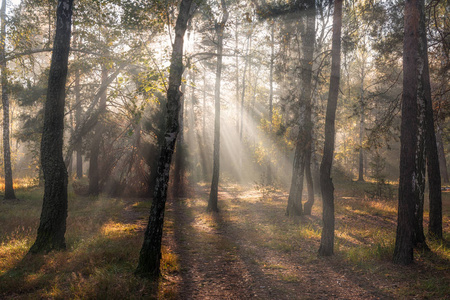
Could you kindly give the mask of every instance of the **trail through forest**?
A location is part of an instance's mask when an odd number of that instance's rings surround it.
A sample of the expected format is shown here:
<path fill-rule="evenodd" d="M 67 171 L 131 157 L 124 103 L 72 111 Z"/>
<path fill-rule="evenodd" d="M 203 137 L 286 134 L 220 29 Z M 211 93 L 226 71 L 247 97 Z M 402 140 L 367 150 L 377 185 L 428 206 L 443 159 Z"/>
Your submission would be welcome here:
<path fill-rule="evenodd" d="M 281 299 L 448 299 L 450 282 L 450 261 L 448 257 L 449 242 L 429 242 L 432 253 L 415 252 L 415 264 L 405 267 L 393 264 L 392 258 L 396 224 L 396 199 L 377 199 L 364 196 L 363 190 L 369 186 L 353 182 L 339 185 L 336 194 L 336 230 L 335 255 L 327 258 L 319 257 L 318 253 L 321 231 L 321 200 L 317 198 L 311 215 L 294 218 L 285 216 L 287 192 L 259 185 L 220 184 L 219 193 L 219 213 L 206 213 L 209 191 L 209 184 L 190 185 L 190 196 L 183 198 L 169 198 L 164 227 L 161 267 L 162 275 L 157 282 L 138 277 L 134 274 L 151 203 L 150 199 L 140 198 L 83 197 L 71 193 L 68 219 L 67 250 L 40 255 L 26 255 L 34 239 L 39 219 L 39 208 L 42 203 L 42 189 L 18 190 L 20 201 L 2 201 L 0 208 L 0 299 Z M 450 194 L 444 194 L 444 232 L 449 232 Z M 423 223 L 429 222 L 427 212 Z"/>
<path fill-rule="evenodd" d="M 264 198 L 262 194 L 254 189 L 246 191 L 237 186 L 230 185 L 222 188 L 219 196 L 222 210 L 217 214 L 205 213 L 207 202 L 207 187 L 199 188 L 194 192 L 201 198 L 176 199 L 170 202 L 168 209 L 168 230 L 164 243 L 179 256 L 180 273 L 167 277 L 178 299 L 331 299 L 376 299 L 397 298 L 393 290 L 412 283 L 401 281 L 406 279 L 402 276 L 382 277 L 359 270 L 345 263 L 342 259 L 317 257 L 319 241 L 318 228 L 320 221 L 316 210 L 312 216 L 293 219 L 284 216 L 286 195 L 280 192 Z M 375 216 L 366 220 L 359 220 L 357 225 L 361 222 L 372 223 L 376 226 L 393 228 L 393 219 Z M 379 266 L 387 272 L 402 272 L 401 267 L 395 266 L 397 271 L 383 263 Z M 312 235 L 302 237 L 299 231 L 300 227 L 308 228 Z M 343 225 L 348 222 L 355 225 L 355 219 L 348 217 L 337 221 Z M 428 272 L 419 265 L 415 267 L 419 273 Z"/>

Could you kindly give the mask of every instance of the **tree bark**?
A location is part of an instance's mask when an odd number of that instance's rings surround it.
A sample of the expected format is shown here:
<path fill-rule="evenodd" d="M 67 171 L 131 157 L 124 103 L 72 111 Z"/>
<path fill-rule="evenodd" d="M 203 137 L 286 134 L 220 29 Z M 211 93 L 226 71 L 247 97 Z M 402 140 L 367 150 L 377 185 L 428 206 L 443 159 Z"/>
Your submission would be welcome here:
<path fill-rule="evenodd" d="M 303 214 L 302 205 L 302 199 L 303 187 L 307 153 L 311 153 L 312 126 L 311 117 L 311 95 L 312 73 L 312 64 L 314 51 L 315 33 L 315 1 L 310 1 L 306 4 L 308 5 L 306 19 L 306 30 L 302 28 L 302 35 L 303 55 L 301 65 L 302 70 L 300 79 L 301 83 L 301 92 L 299 102 L 299 118 L 298 122 L 299 128 L 294 158 L 292 177 L 287 209 L 286 215 L 296 216 Z M 315 199 L 312 199 L 308 207 L 310 215 L 312 204 Z"/>
<path fill-rule="evenodd" d="M 424 67 L 421 80 L 423 88 L 423 96 L 425 107 L 425 146 L 427 165 L 427 171 L 429 187 L 429 222 L 428 231 L 431 238 L 438 239 L 443 239 L 442 220 L 442 205 L 441 182 L 441 176 L 438 151 L 436 137 L 434 122 L 433 108 L 431 92 L 427 46 L 427 36 L 424 13 L 422 10 L 420 25 L 421 29 L 420 33 L 423 47 L 422 52 L 424 63 Z M 425 249 L 429 249 L 428 248 L 425 243 Z"/>
<path fill-rule="evenodd" d="M 64 235 L 66 229 L 67 207 L 67 186 L 68 176 L 62 153 L 63 141 L 65 93 L 65 88 L 68 65 L 68 59 L 70 47 L 72 10 L 73 0 L 59 0 L 57 10 L 57 24 L 48 82 L 48 89 L 44 112 L 44 123 L 41 144 L 41 161 L 45 182 L 43 204 L 37 236 L 36 240 L 30 250 L 31 253 L 45 252 L 62 249 L 66 248 Z"/>
<path fill-rule="evenodd" d="M 246 76 L 248 64 L 249 50 L 251 35 L 248 38 L 247 43 L 247 47 L 246 56 L 243 73 L 242 84 L 241 104 L 240 107 L 240 140 L 242 141 L 243 136 L 244 118 L 244 102 L 245 98 L 246 82 Z"/>
<path fill-rule="evenodd" d="M 236 14 L 235 27 L 235 58 L 236 76 L 235 81 L 236 87 L 235 91 L 236 101 L 236 128 L 238 133 L 239 131 L 239 102 L 240 98 L 239 93 L 240 86 L 239 81 L 239 51 L 238 53 L 239 45 L 239 39 L 238 24 L 239 26 L 238 18 L 238 14 Z"/>
<path fill-rule="evenodd" d="M 96 124 L 94 136 L 91 145 L 91 150 L 89 164 L 89 179 L 88 194 L 92 196 L 98 196 L 100 192 L 100 188 L 99 183 L 100 181 L 99 164 L 100 149 L 104 127 L 101 118 L 102 113 L 106 111 L 107 94 L 107 90 L 106 88 L 100 96 L 99 109 L 100 113 L 95 116 L 95 124 Z M 105 65 L 102 65 L 101 86 L 104 85 L 108 77 L 108 71 Z"/>
<path fill-rule="evenodd" d="M 75 71 L 75 87 L 74 85 L 76 102 L 75 117 L 76 126 L 80 126 L 81 121 L 82 109 L 81 103 L 80 84 L 80 70 L 78 69 L 76 70 Z M 76 178 L 81 179 L 83 175 L 83 171 L 82 150 L 82 139 L 81 137 L 79 141 L 75 147 L 76 153 Z"/>
<path fill-rule="evenodd" d="M 364 137 L 365 115 L 364 91 L 365 71 L 365 59 L 363 62 L 364 64 L 362 68 L 361 76 L 360 103 L 360 120 L 359 143 L 359 160 L 358 177 L 358 181 L 360 182 L 364 182 L 364 152 L 363 145 Z"/>
<path fill-rule="evenodd" d="M 271 46 L 270 62 L 269 79 L 269 131 L 271 135 L 272 133 L 273 121 L 273 80 L 274 58 L 275 60 L 274 53 L 274 30 L 275 24 L 274 20 L 271 20 L 270 29 L 271 35 L 270 33 L 271 42 L 270 46 Z M 267 168 L 267 184 L 272 184 L 273 180 L 272 172 L 271 159 L 272 158 L 268 157 Z"/>
<path fill-rule="evenodd" d="M 439 125 L 439 123 L 437 123 L 436 137 L 439 159 L 439 164 L 441 175 L 443 182 L 448 184 L 450 182 L 448 172 L 446 159 L 444 150 L 444 146 L 442 136 L 442 130 Z"/>
<path fill-rule="evenodd" d="M 422 238 L 420 232 L 421 213 L 420 203 L 423 199 L 423 195 L 424 165 L 424 159 L 421 146 L 423 138 L 423 122 L 424 104 L 424 96 L 423 77 L 425 72 L 427 60 L 425 59 L 426 51 L 426 41 L 421 36 L 426 33 L 421 31 L 425 30 L 424 21 L 424 0 L 409 0 L 405 1 L 404 24 L 403 72 L 402 120 L 401 125 L 401 140 L 399 193 L 398 220 L 394 253 L 394 263 L 406 265 L 413 262 L 413 246 Z"/>
<path fill-rule="evenodd" d="M 173 197 L 183 197 L 185 190 L 185 153 L 184 128 L 184 114 L 185 96 L 186 84 L 183 82 L 181 86 L 181 90 L 182 96 L 180 100 L 181 104 L 179 105 L 181 106 L 179 114 L 179 133 L 178 138 L 176 143 L 174 169 L 173 192 Z"/>
<path fill-rule="evenodd" d="M 16 199 L 13 184 L 13 178 L 11 162 L 10 143 L 10 121 L 9 117 L 10 112 L 9 109 L 7 67 L 6 60 L 4 59 L 6 55 L 6 0 L 2 0 L 1 15 L 1 24 L 0 43 L 1 53 L 0 53 L 2 62 L 0 66 L 1 70 L 2 101 L 3 109 L 3 141 L 4 161 L 5 183 L 5 190 L 4 199 Z"/>
<path fill-rule="evenodd" d="M 166 204 L 170 166 L 179 129 L 179 123 L 178 119 L 179 115 L 181 93 L 179 89 L 181 84 L 181 80 L 183 71 L 183 52 L 184 36 L 190 15 L 192 0 L 182 0 L 180 6 L 175 28 L 175 40 L 173 46 L 167 95 L 166 127 L 163 142 L 158 160 L 157 176 L 155 190 L 148 223 L 144 236 L 144 241 L 140 252 L 139 261 L 135 274 L 142 277 L 156 277 L 160 275 L 161 242 L 164 220 L 165 202 Z"/>
<path fill-rule="evenodd" d="M 218 187 L 220 171 L 220 91 L 222 67 L 223 38 L 225 26 L 229 15 L 225 0 L 221 0 L 222 10 L 223 14 L 221 22 L 215 25 L 218 38 L 217 49 L 217 65 L 216 70 L 215 93 L 215 113 L 214 136 L 213 166 L 213 173 L 211 187 L 207 209 L 209 211 L 218 212 Z"/>
<path fill-rule="evenodd" d="M 305 166 L 304 169 L 308 192 L 308 199 L 304 206 L 304 211 L 302 212 L 306 215 L 311 215 L 312 207 L 314 203 L 314 188 L 311 171 L 311 166 L 312 144 L 313 143 L 312 136 L 313 125 L 312 120 L 312 88 L 313 66 L 316 32 L 315 28 L 316 18 L 316 12 L 315 1 L 310 1 L 307 13 L 306 29 L 303 46 L 304 58 L 303 65 L 304 75 L 302 76 L 304 83 L 304 89 L 303 89 L 305 105 L 305 137 L 304 162 Z"/>
<path fill-rule="evenodd" d="M 342 21 L 342 0 L 336 0 L 334 3 L 333 24 L 332 47 L 331 53 L 332 59 L 329 94 L 327 105 L 325 125 L 325 133 L 324 150 L 320 170 L 320 179 L 323 204 L 323 229 L 321 237 L 321 241 L 319 251 L 319 255 L 324 256 L 329 256 L 333 254 L 334 250 L 334 233 L 335 227 L 334 204 L 334 187 L 331 176 L 331 170 L 334 152 L 335 128 L 335 116 L 339 91 L 340 73 L 341 35 Z"/>

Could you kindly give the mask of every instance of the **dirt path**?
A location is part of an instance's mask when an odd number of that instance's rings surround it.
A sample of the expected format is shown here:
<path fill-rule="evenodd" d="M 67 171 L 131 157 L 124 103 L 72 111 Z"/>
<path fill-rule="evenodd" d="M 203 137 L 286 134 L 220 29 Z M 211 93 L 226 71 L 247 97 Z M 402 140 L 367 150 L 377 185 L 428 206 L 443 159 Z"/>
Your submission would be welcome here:
<path fill-rule="evenodd" d="M 165 242 L 179 257 L 181 269 L 177 277 L 176 298 L 181 299 L 358 299 L 379 299 L 394 298 L 394 296 L 381 291 L 380 287 L 392 284 L 388 282 L 381 282 L 352 270 L 333 259 L 317 257 L 318 240 L 316 236 L 300 238 L 295 229 L 299 226 L 308 226 L 319 223 L 318 215 L 296 220 L 289 219 L 284 216 L 284 195 L 275 196 L 271 200 L 263 201 L 255 191 L 244 191 L 232 186 L 222 189 L 219 196 L 221 212 L 217 214 L 205 214 L 207 190 L 199 188 L 195 192 L 196 198 L 173 201 L 168 205 L 168 223 L 172 222 L 173 232 L 165 237 Z M 312 232 L 317 229 L 311 227 Z"/>

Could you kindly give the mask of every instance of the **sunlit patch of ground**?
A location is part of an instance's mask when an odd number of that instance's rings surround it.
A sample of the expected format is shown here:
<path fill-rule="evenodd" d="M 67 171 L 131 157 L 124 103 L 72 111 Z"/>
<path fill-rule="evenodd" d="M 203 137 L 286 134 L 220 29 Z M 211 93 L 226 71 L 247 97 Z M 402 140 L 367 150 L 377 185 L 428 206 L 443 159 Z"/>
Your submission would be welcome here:
<path fill-rule="evenodd" d="M 24 189 L 36 186 L 37 182 L 36 178 L 26 177 L 22 177 L 24 178 L 14 178 L 13 183 L 14 190 L 15 189 Z M 3 191 L 5 190 L 5 180 L 4 178 L 0 178 L 0 190 Z"/>
<path fill-rule="evenodd" d="M 287 199 L 287 194 L 277 190 L 268 192 L 254 187 L 223 184 L 219 191 L 219 214 L 209 214 L 205 212 L 209 189 L 208 185 L 199 185 L 195 197 L 180 202 L 176 209 L 188 214 L 189 223 L 183 224 L 183 232 L 189 236 L 181 239 L 182 246 L 189 248 L 189 261 L 185 261 L 181 255 L 181 269 L 187 281 L 194 281 L 185 289 L 194 290 L 197 297 L 210 297 L 213 292 L 206 287 L 210 281 L 215 281 L 210 277 L 203 277 L 203 273 L 208 273 L 215 268 L 220 268 L 220 260 L 235 264 L 250 285 L 240 288 L 247 289 L 249 294 L 263 298 L 279 298 L 284 299 L 291 295 L 302 293 L 307 298 L 316 298 L 327 297 L 353 299 L 370 298 L 401 298 L 415 296 L 419 297 L 431 296 L 440 299 L 450 291 L 445 283 L 450 282 L 448 276 L 443 276 L 449 265 L 449 251 L 447 246 L 429 242 L 434 254 L 432 258 L 416 253 L 417 264 L 406 272 L 391 263 L 396 227 L 396 199 L 375 199 L 357 195 L 364 192 L 357 187 L 347 190 L 341 190 L 336 198 L 336 255 L 329 259 L 321 259 L 317 255 L 321 232 L 321 200 L 317 199 L 311 216 L 288 218 L 284 216 Z M 216 249 L 221 249 L 220 255 L 210 257 Z M 234 282 L 232 277 L 222 274 L 226 281 Z M 435 269 L 442 273 L 435 274 Z M 430 276 L 437 280 L 429 280 Z M 421 283 L 417 283 L 417 277 Z"/>
<path fill-rule="evenodd" d="M 27 255 L 28 250 L 34 241 L 42 203 L 42 189 L 35 188 L 28 191 L 24 190 L 17 192 L 21 200 L 17 202 L 8 202 L 0 204 L 0 219 L 3 226 L 0 226 L 0 299 L 31 299 L 100 299 L 156 298 L 160 293 L 169 295 L 172 284 L 165 282 L 152 283 L 147 280 L 138 278 L 133 275 L 142 243 L 143 233 L 150 203 L 144 199 L 115 199 L 103 197 L 76 197 L 69 192 L 69 210 L 66 237 L 67 247 L 66 251 L 35 255 Z M 163 274 L 178 272 L 178 257 L 164 245 L 162 252 L 162 266 Z"/>
<path fill-rule="evenodd" d="M 41 298 L 80 299 L 137 299 L 141 298 L 178 299 L 292 299 L 294 294 L 309 299 L 331 298 L 352 299 L 390 298 L 445 298 L 449 293 L 450 248 L 448 242 L 429 242 L 432 253 L 415 252 L 416 264 L 408 267 L 399 267 L 391 263 L 396 227 L 396 199 L 370 199 L 364 196 L 364 187 L 352 183 L 336 186 L 336 236 L 335 256 L 321 259 L 317 254 L 321 233 L 321 200 L 317 197 L 311 216 L 289 218 L 285 216 L 287 193 L 279 189 L 250 185 L 222 184 L 219 190 L 219 213 L 206 213 L 209 184 L 193 186 L 191 197 L 170 200 L 167 207 L 161 264 L 163 275 L 156 283 L 133 276 L 151 204 L 147 199 L 133 199 L 76 197 L 70 192 L 66 251 L 41 255 L 25 256 L 35 237 L 42 201 L 42 190 L 38 188 L 20 189 L 16 192 L 21 201 L 1 203 L 0 211 L 0 298 L 29 299 Z M 449 216 L 450 198 L 444 195 L 444 230 L 449 240 Z M 425 225 L 429 217 L 425 211 Z"/>

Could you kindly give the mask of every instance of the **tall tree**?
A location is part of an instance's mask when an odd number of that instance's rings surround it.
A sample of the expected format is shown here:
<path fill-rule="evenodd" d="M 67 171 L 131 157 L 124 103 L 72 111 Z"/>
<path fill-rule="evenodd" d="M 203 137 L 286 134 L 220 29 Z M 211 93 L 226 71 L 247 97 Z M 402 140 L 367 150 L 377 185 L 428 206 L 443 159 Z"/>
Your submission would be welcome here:
<path fill-rule="evenodd" d="M 311 214 L 312 206 L 314 202 L 314 195 L 310 168 L 311 156 L 312 132 L 311 112 L 312 78 L 312 65 L 314 53 L 315 35 L 315 17 L 316 13 L 315 6 L 315 1 L 309 1 L 305 2 L 306 26 L 303 24 L 303 20 L 300 21 L 301 27 L 302 46 L 301 75 L 300 79 L 301 83 L 301 90 L 299 102 L 299 129 L 296 146 L 293 167 L 293 172 L 286 215 L 300 215 L 303 213 L 302 206 L 302 199 L 304 176 L 305 172 L 307 174 L 308 192 L 308 198 L 307 213 Z"/>
<path fill-rule="evenodd" d="M 104 130 L 103 120 L 100 119 L 106 110 L 107 100 L 107 90 L 105 89 L 102 93 L 100 97 L 99 106 L 99 112 L 101 113 L 95 115 L 95 133 L 92 141 L 91 148 L 90 158 L 89 163 L 89 181 L 88 194 L 94 196 L 99 195 L 100 191 L 99 181 L 100 181 L 99 163 L 100 149 L 102 139 L 102 135 Z M 108 78 L 108 70 L 103 62 L 102 66 L 101 77 L 101 85 L 104 85 Z"/>
<path fill-rule="evenodd" d="M 274 54 L 274 35 L 275 21 L 270 19 L 270 46 L 271 50 L 270 55 L 269 78 L 269 132 L 272 133 L 273 123 L 273 85 L 274 77 L 273 75 L 275 55 Z M 272 184 L 273 181 L 271 161 L 270 157 L 268 157 L 267 168 L 267 184 Z"/>
<path fill-rule="evenodd" d="M 366 65 L 365 53 L 363 48 L 363 55 L 361 70 L 361 80 L 360 95 L 360 99 L 359 103 L 360 107 L 359 142 L 359 152 L 358 175 L 358 182 L 364 182 L 364 149 L 363 149 L 365 118 L 365 112 L 364 89 L 364 83 L 366 75 L 365 69 Z"/>
<path fill-rule="evenodd" d="M 420 38 L 423 48 L 421 48 L 421 55 L 423 56 L 424 66 L 421 79 L 423 88 L 423 92 L 425 115 L 425 147 L 427 163 L 427 171 L 429 187 L 429 221 L 428 232 L 431 237 L 437 239 L 442 239 L 443 235 L 442 228 L 442 205 L 441 182 L 441 176 L 438 151 L 436 136 L 436 132 L 434 124 L 433 105 L 432 101 L 429 68 L 427 34 L 424 13 L 422 13 L 420 23 Z"/>
<path fill-rule="evenodd" d="M 174 155 L 175 155 L 174 167 L 173 192 L 173 197 L 182 197 L 185 193 L 185 166 L 186 146 L 184 134 L 185 122 L 185 116 L 184 112 L 185 100 L 186 83 L 182 81 L 181 90 L 182 96 L 180 100 L 181 104 L 179 105 L 181 106 L 179 114 L 179 133 L 177 141 Z"/>
<path fill-rule="evenodd" d="M 418 219 L 417 208 L 421 190 L 421 177 L 424 177 L 424 164 L 420 161 L 422 160 L 419 131 L 424 131 L 419 127 L 421 123 L 420 116 L 424 103 L 423 73 L 426 73 L 426 39 L 422 39 L 425 27 L 420 24 L 424 21 L 424 0 L 409 0 L 405 1 L 404 20 L 403 70 L 403 87 L 401 133 L 400 174 L 399 187 L 398 220 L 393 262 L 405 265 L 413 262 L 413 248 L 417 240 L 417 227 Z"/>
<path fill-rule="evenodd" d="M 321 237 L 321 242 L 319 250 L 319 255 L 324 256 L 329 256 L 333 254 L 334 248 L 334 231 L 335 227 L 334 204 L 334 187 L 331 176 L 331 170 L 334 152 L 335 128 L 335 117 L 339 90 L 340 76 L 341 33 L 342 23 L 342 8 L 343 0 L 337 0 L 334 2 L 333 23 L 333 27 L 331 57 L 331 72 L 325 124 L 325 133 L 324 150 L 322 160 L 320 167 L 320 180 L 323 205 L 323 229 Z"/>
<path fill-rule="evenodd" d="M 209 211 L 218 212 L 218 187 L 220 171 L 220 91 L 222 67 L 223 38 L 225 26 L 229 15 L 225 0 L 221 0 L 221 6 L 223 15 L 221 21 L 215 24 L 216 31 L 218 39 L 217 44 L 217 64 L 216 68 L 215 91 L 215 112 L 214 135 L 213 172 L 211 187 L 207 209 Z"/>
<path fill-rule="evenodd" d="M 76 126 L 80 126 L 80 125 L 82 118 L 81 94 L 80 91 L 80 70 L 77 68 L 75 71 L 75 80 L 74 84 L 75 94 L 75 106 L 76 104 L 75 113 L 75 120 Z M 82 142 L 80 137 L 80 140 L 78 144 L 74 147 L 76 151 L 76 177 L 80 180 L 83 176 L 83 171 L 82 148 Z"/>
<path fill-rule="evenodd" d="M 6 0 L 2 0 L 1 15 L 1 22 L 0 45 L 0 55 L 1 63 L 0 67 L 1 71 L 2 100 L 3 110 L 3 140 L 4 160 L 5 182 L 5 192 L 4 199 L 16 199 L 14 190 L 13 185 L 13 178 L 11 162 L 10 143 L 10 123 L 9 116 L 10 112 L 9 107 L 8 82 L 7 75 L 6 48 Z"/>
<path fill-rule="evenodd" d="M 179 116 L 181 92 L 179 91 L 183 70 L 183 51 L 184 37 L 187 26 L 187 23 L 191 16 L 190 11 L 193 0 L 182 0 L 180 4 L 179 11 L 175 27 L 175 38 L 173 46 L 170 69 L 169 82 L 167 94 L 167 101 L 166 124 L 164 138 L 159 154 L 155 190 L 148 223 L 144 236 L 144 241 L 140 252 L 139 261 L 135 274 L 142 277 L 157 277 L 160 273 L 161 243 L 164 219 L 165 203 L 166 203 L 169 177 L 170 166 L 179 129 Z"/>
<path fill-rule="evenodd" d="M 50 70 L 49 74 L 47 95 L 44 112 L 44 123 L 41 144 L 41 161 L 45 182 L 43 204 L 37 236 L 36 240 L 30 250 L 31 253 L 45 252 L 62 249 L 66 248 L 65 239 L 66 222 L 67 214 L 67 188 L 68 176 L 62 153 L 63 141 L 65 94 L 65 88 L 68 65 L 68 58 L 70 49 L 71 27 L 72 12 L 73 0 L 58 0 L 57 13 L 56 33 L 54 40 Z"/>
<path fill-rule="evenodd" d="M 447 164 L 445 155 L 444 146 L 442 135 L 442 129 L 439 124 L 439 120 L 436 125 L 437 125 L 436 131 L 437 147 L 438 149 L 439 163 L 441 175 L 441 178 L 444 183 L 449 183 L 450 181 L 448 172 L 447 168 Z"/>

